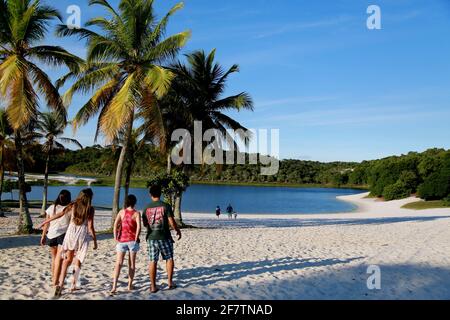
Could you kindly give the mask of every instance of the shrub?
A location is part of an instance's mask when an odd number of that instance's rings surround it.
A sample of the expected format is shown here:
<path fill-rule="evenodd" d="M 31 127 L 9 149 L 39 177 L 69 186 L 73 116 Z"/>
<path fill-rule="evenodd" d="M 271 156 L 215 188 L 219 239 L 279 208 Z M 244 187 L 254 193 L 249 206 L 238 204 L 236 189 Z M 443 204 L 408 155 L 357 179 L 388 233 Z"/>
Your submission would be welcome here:
<path fill-rule="evenodd" d="M 430 175 L 418 189 L 419 196 L 423 199 L 428 200 L 426 201 L 433 200 L 439 200 L 443 199 L 450 194 L 450 167 L 445 167 L 440 170 Z"/>
<path fill-rule="evenodd" d="M 406 197 L 410 196 L 411 192 L 411 191 L 406 184 L 400 181 L 399 181 L 394 184 L 385 187 L 383 192 L 383 196 L 386 201 L 388 201 L 406 198 Z"/>
<path fill-rule="evenodd" d="M 445 198 L 443 199 L 444 203 L 445 206 L 450 207 L 450 194 Z"/>
<path fill-rule="evenodd" d="M 400 176 L 399 179 L 400 183 L 401 182 L 405 185 L 407 189 L 409 189 L 413 192 L 415 192 L 417 189 L 419 183 L 419 179 L 417 175 L 417 174 L 412 171 L 403 171 Z"/>
<path fill-rule="evenodd" d="M 147 187 L 154 185 L 160 185 L 162 189 L 163 196 L 165 201 L 174 206 L 174 199 L 175 195 L 183 193 L 189 186 L 189 178 L 184 172 L 174 170 L 171 174 L 163 173 L 153 176 L 147 183 Z"/>

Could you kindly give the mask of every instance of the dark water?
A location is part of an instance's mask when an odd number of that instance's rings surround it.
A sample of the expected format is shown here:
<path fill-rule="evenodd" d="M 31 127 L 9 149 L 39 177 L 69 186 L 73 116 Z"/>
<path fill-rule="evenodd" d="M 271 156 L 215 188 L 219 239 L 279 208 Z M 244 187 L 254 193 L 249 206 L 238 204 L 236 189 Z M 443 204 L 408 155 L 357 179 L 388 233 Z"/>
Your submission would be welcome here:
<path fill-rule="evenodd" d="M 223 213 L 230 202 L 237 213 L 252 213 L 256 214 L 275 213 L 283 214 L 306 213 L 327 213 L 351 211 L 356 208 L 351 204 L 337 200 L 335 196 L 361 193 L 361 190 L 347 189 L 303 188 L 275 187 L 227 186 L 192 185 L 184 195 L 181 209 L 185 212 L 214 213 L 216 206 L 220 205 Z M 111 207 L 113 191 L 113 187 L 93 187 L 94 195 L 94 205 L 104 207 Z M 147 189 L 133 188 L 130 192 L 138 197 L 138 208 L 141 209 L 150 201 Z M 28 196 L 30 200 L 42 200 L 42 187 L 34 186 Z M 49 187 L 49 199 L 54 200 L 62 187 Z M 75 198 L 83 186 L 68 186 L 63 188 L 69 190 Z M 3 199 L 11 199 L 11 194 L 3 194 Z M 12 195 L 17 200 L 17 192 Z"/>

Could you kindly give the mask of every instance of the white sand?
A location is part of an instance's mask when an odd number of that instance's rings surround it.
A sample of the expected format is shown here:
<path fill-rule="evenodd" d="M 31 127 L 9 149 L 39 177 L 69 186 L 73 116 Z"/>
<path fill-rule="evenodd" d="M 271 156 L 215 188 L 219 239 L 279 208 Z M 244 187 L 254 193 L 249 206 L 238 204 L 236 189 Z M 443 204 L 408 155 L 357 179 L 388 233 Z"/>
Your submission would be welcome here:
<path fill-rule="evenodd" d="M 64 183 L 70 185 L 74 185 L 78 183 L 78 182 L 82 182 L 89 186 L 93 183 L 97 181 L 97 179 L 93 178 L 89 178 L 72 175 L 57 175 L 51 174 L 53 175 L 49 175 L 49 180 L 52 181 L 56 181 Z M 44 180 L 44 175 L 42 174 L 26 174 L 25 177 L 26 181 L 40 181 Z M 17 177 L 17 173 L 13 172 L 12 175 L 6 174 L 4 179 L 16 181 L 18 179 Z"/>
<path fill-rule="evenodd" d="M 413 198 L 386 203 L 364 198 L 366 194 L 342 197 L 341 200 L 350 201 L 360 206 L 356 212 L 324 215 L 240 215 L 238 221 L 229 221 L 223 216 L 219 222 L 215 217 L 198 214 L 185 214 L 185 222 L 204 228 L 185 230 L 181 241 L 176 244 L 176 278 L 179 288 L 174 291 L 161 291 L 155 295 L 150 295 L 147 271 L 146 244 L 139 254 L 136 279 L 137 290 L 133 294 L 126 293 L 126 268 L 124 268 L 120 286 L 120 294 L 114 299 L 450 299 L 450 209 L 438 209 L 419 211 L 400 209 L 403 204 L 418 200 Z M 50 289 L 49 265 L 50 259 L 47 249 L 37 247 L 38 237 L 0 237 L 0 299 L 47 299 Z M 115 253 L 114 244 L 110 236 L 100 236 L 98 252 L 91 251 L 82 271 L 82 291 L 72 295 L 64 295 L 62 299 L 110 299 L 105 292 L 109 288 Z M 381 269 L 381 290 L 370 291 L 366 286 L 368 265 L 378 265 Z M 98 224 L 108 225 L 108 214 L 98 215 Z M 165 272 L 161 269 L 159 283 L 165 283 Z"/>

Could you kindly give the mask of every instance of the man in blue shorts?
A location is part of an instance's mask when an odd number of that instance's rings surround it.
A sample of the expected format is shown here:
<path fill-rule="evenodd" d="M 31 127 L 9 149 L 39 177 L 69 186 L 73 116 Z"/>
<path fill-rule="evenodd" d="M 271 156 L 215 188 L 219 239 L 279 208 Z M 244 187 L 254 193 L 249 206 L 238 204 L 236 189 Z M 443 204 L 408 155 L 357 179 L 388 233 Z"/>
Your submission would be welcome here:
<path fill-rule="evenodd" d="M 179 241 L 181 238 L 181 232 L 175 221 L 172 209 L 170 205 L 161 201 L 161 188 L 159 185 L 155 185 L 150 188 L 150 194 L 152 201 L 143 212 L 143 223 L 147 230 L 147 234 L 148 252 L 150 260 L 149 271 L 151 283 L 151 293 L 157 293 L 159 290 L 156 284 L 157 265 L 160 254 L 166 262 L 166 268 L 168 276 L 168 290 L 176 289 L 176 285 L 172 282 L 174 267 L 174 254 L 173 245 L 174 241 L 171 235 L 169 226 L 176 231 Z"/>

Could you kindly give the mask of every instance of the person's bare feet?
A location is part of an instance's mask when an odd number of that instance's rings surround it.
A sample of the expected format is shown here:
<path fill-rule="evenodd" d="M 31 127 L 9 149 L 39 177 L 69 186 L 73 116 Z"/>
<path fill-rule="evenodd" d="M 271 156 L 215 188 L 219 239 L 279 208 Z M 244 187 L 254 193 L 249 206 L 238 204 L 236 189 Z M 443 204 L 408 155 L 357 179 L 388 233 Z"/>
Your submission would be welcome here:
<path fill-rule="evenodd" d="M 60 296 L 61 288 L 60 286 L 56 285 L 55 287 L 54 285 L 53 295 L 54 297 L 58 297 Z"/>
<path fill-rule="evenodd" d="M 58 286 L 60 285 L 56 286 L 55 285 L 54 292 L 54 297 L 58 298 L 62 296 L 63 288 L 63 286 Z"/>
<path fill-rule="evenodd" d="M 168 290 L 173 290 L 177 288 L 177 285 L 173 283 L 168 286 Z"/>
<path fill-rule="evenodd" d="M 158 292 L 159 290 L 159 288 L 155 286 L 152 286 L 150 290 L 151 293 L 154 294 Z"/>

